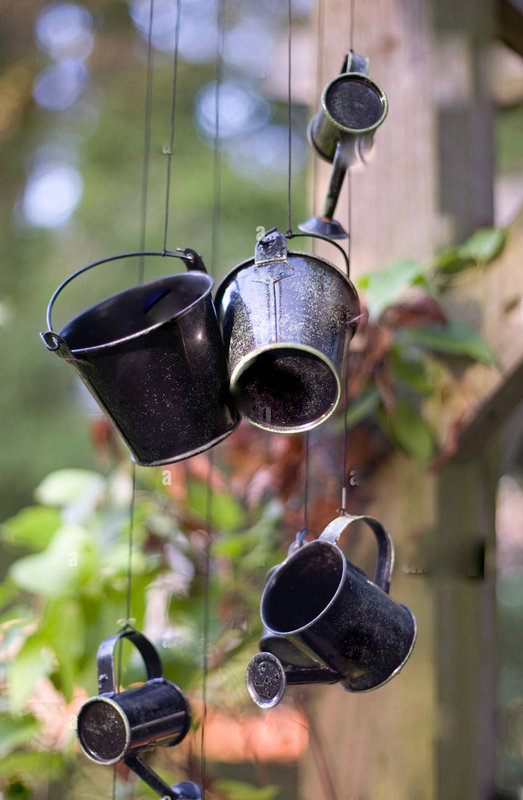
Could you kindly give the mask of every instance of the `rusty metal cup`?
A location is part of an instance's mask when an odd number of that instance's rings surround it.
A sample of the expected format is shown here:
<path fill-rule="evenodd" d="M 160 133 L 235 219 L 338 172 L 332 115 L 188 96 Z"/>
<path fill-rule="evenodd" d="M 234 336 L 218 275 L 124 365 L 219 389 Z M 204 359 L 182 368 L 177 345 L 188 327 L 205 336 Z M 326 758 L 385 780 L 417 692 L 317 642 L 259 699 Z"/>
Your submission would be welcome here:
<path fill-rule="evenodd" d="M 362 692 L 378 688 L 397 674 L 410 656 L 416 639 L 416 623 L 413 614 L 407 607 L 396 602 L 388 595 L 393 559 L 392 542 L 382 525 L 372 517 L 343 515 L 330 523 L 319 538 L 300 547 L 271 574 L 263 592 L 260 611 L 264 630 L 262 645 L 272 648 L 253 657 L 248 667 L 247 680 L 250 695 L 259 706 L 269 708 L 281 700 L 287 684 L 322 683 L 339 683 L 350 692 Z M 374 582 L 347 560 L 336 543 L 342 533 L 356 521 L 365 521 L 377 538 L 378 557 Z M 300 661 L 293 663 L 293 652 L 300 652 Z M 282 639 L 287 641 L 287 650 L 283 644 Z"/>
<path fill-rule="evenodd" d="M 221 324 L 231 372 L 231 390 L 236 406 L 248 421 L 265 430 L 287 433 L 309 430 L 325 421 L 335 410 L 341 394 L 341 375 L 348 345 L 356 328 L 359 312 L 359 302 L 355 289 L 346 275 L 326 259 L 296 251 L 287 251 L 286 237 L 277 231 L 270 231 L 256 245 L 255 258 L 241 263 L 224 278 L 217 290 L 216 305 Z"/>
<path fill-rule="evenodd" d="M 239 416 L 230 403 L 228 374 L 225 351 L 211 295 L 213 280 L 207 273 L 199 254 L 189 248 L 179 252 L 130 253 L 103 259 L 80 269 L 64 281 L 53 294 L 47 309 L 48 332 L 41 334 L 46 347 L 71 364 L 101 407 L 116 426 L 129 448 L 134 461 L 143 466 L 155 466 L 184 459 L 210 448 L 229 435 L 239 423 Z M 53 331 L 51 315 L 55 301 L 64 288 L 80 274 L 102 264 L 135 257 L 155 256 L 181 259 L 189 271 L 138 285 L 105 299 L 68 322 L 59 332 Z"/>
<path fill-rule="evenodd" d="M 117 634 L 104 640 L 98 649 L 97 660 L 99 695 L 87 700 L 80 709 L 77 719 L 77 735 L 80 748 L 89 759 L 97 764 L 113 765 L 122 761 L 165 800 L 199 800 L 201 793 L 199 787 L 193 781 L 184 781 L 171 787 L 160 778 L 139 756 L 143 751 L 156 747 L 171 747 L 182 741 L 189 729 L 191 721 L 190 707 L 187 699 L 178 686 L 164 678 L 161 662 L 154 646 L 144 635 L 133 629 L 126 629 Z M 123 638 L 129 640 L 140 652 L 147 670 L 147 681 L 139 687 L 117 692 L 114 658 L 116 645 Z"/>

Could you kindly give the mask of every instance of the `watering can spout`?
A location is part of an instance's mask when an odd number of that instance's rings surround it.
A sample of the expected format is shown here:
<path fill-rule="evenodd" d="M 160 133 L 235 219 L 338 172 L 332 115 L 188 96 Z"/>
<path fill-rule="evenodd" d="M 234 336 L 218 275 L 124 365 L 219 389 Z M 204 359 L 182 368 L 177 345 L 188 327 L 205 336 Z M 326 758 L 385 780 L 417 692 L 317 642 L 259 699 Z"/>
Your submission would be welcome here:
<path fill-rule="evenodd" d="M 343 678 L 338 672 L 326 666 L 300 667 L 285 664 L 271 652 L 258 652 L 250 661 L 247 668 L 246 679 L 248 691 L 252 699 L 260 708 L 267 709 L 276 706 L 282 699 L 287 685 L 328 684 L 336 683 Z"/>

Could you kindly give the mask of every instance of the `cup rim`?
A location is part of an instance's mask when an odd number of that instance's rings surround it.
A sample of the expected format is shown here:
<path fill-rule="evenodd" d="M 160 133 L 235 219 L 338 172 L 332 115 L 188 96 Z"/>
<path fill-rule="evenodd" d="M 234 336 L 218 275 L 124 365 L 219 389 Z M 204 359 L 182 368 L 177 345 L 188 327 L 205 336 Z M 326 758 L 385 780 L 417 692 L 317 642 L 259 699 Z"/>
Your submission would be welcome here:
<path fill-rule="evenodd" d="M 113 698 L 102 695 L 92 697 L 85 701 L 80 710 L 77 717 L 76 732 L 79 745 L 82 751 L 89 759 L 95 763 L 107 766 L 115 765 L 124 759 L 129 749 L 131 738 L 131 731 L 128 719 L 119 705 Z M 108 704 L 114 707 L 117 711 L 124 724 L 126 737 L 123 751 L 119 756 L 109 759 L 101 759 L 94 756 L 92 751 L 85 746 L 80 735 L 79 726 L 79 722 L 84 710 L 88 707 L 100 702 Z"/>
<path fill-rule="evenodd" d="M 262 623 L 267 632 L 271 634 L 278 635 L 289 636 L 301 633 L 309 628 L 327 614 L 341 591 L 342 584 L 347 572 L 347 561 L 343 553 L 337 544 L 321 539 L 316 539 L 303 545 L 296 550 L 280 564 L 278 569 L 271 576 L 265 586 L 260 603 L 260 615 Z M 303 557 L 303 553 L 309 548 L 316 546 L 327 547 L 335 551 L 338 557 L 341 561 L 342 567 L 337 586 L 330 599 L 323 609 L 314 617 L 304 624 L 296 628 L 285 630 L 277 630 L 267 623 L 266 616 L 264 612 L 264 605 L 270 590 L 271 584 L 275 579 L 279 570 L 289 564 L 295 558 Z"/>
<path fill-rule="evenodd" d="M 363 73 L 353 72 L 339 74 L 334 78 L 324 87 L 321 98 L 321 111 L 336 128 L 338 131 L 342 131 L 346 135 L 361 136 L 375 131 L 384 121 L 388 113 L 388 100 L 386 94 L 378 83 L 371 77 Z M 380 96 L 382 107 L 382 113 L 378 121 L 371 125 L 365 128 L 351 129 L 346 126 L 339 123 L 332 115 L 327 106 L 327 95 L 329 91 L 334 85 L 347 79 L 347 77 L 358 80 L 371 86 Z"/>

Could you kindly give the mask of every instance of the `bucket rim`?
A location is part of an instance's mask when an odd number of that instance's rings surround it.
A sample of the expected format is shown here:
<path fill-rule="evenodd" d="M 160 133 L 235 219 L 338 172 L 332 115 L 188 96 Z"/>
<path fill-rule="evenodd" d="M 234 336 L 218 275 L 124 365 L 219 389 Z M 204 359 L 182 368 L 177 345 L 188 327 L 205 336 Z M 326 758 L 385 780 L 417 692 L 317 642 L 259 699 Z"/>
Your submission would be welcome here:
<path fill-rule="evenodd" d="M 328 259 L 322 256 L 299 250 L 287 250 L 287 256 L 293 256 L 311 258 L 318 263 L 314 268 L 322 267 L 328 271 L 332 270 L 344 280 L 351 295 L 360 309 L 359 298 L 356 289 L 350 278 L 343 270 Z M 253 256 L 236 265 L 222 278 L 216 290 L 215 297 L 215 304 L 217 308 L 221 303 L 223 295 L 236 274 L 243 269 L 255 265 L 255 257 Z"/>
<path fill-rule="evenodd" d="M 67 339 L 63 332 L 65 328 L 88 313 L 107 302 L 143 287 L 148 287 L 167 280 L 176 279 L 186 279 L 203 278 L 208 281 L 208 287 L 193 302 L 169 318 L 155 323 L 145 328 L 125 336 L 95 345 L 87 347 L 69 348 L 71 354 L 91 353 L 109 349 L 146 335 L 158 329 L 167 324 L 177 320 L 184 316 L 198 304 L 211 295 L 214 284 L 214 278 L 206 272 L 194 271 L 176 273 L 132 286 L 108 296 L 76 315 L 60 328 L 58 335 L 63 338 L 68 347 Z"/>
<path fill-rule="evenodd" d="M 292 349 L 312 354 L 328 366 L 335 379 L 337 388 L 336 397 L 329 409 L 313 421 L 293 426 L 272 425 L 256 422 L 240 411 L 243 417 L 251 424 L 263 430 L 278 433 L 297 433 L 311 430 L 325 422 L 335 411 L 339 404 L 342 388 L 340 378 L 332 360 L 320 351 L 308 345 L 290 341 L 285 342 L 277 342 L 266 344 L 251 351 L 242 357 L 231 373 L 230 380 L 231 391 L 234 395 L 233 385 L 250 365 L 253 360 L 266 352 L 271 352 L 278 349 Z"/>

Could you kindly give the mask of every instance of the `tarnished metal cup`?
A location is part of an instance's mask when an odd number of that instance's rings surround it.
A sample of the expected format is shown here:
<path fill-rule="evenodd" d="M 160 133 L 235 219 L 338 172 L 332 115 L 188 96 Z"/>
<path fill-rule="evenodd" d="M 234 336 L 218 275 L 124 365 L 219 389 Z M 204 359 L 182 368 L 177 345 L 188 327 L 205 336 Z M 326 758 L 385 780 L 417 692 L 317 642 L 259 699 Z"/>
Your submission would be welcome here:
<path fill-rule="evenodd" d="M 392 541 L 381 524 L 371 517 L 344 515 L 331 522 L 317 540 L 305 544 L 284 561 L 269 577 L 262 596 L 260 613 L 264 629 L 262 644 L 271 648 L 253 658 L 248 668 L 248 685 L 251 696 L 260 707 L 270 707 L 280 701 L 287 684 L 340 682 L 345 689 L 352 692 L 370 691 L 386 683 L 403 667 L 411 653 L 416 639 L 416 623 L 413 614 L 407 607 L 396 602 L 388 595 L 393 556 Z M 379 550 L 375 578 L 372 582 L 363 572 L 348 561 L 336 543 L 347 527 L 358 520 L 366 522 L 376 536 Z M 292 664 L 293 652 L 300 652 L 300 661 Z M 287 651 L 281 639 L 288 643 Z"/>
<path fill-rule="evenodd" d="M 186 781 L 170 787 L 147 765 L 138 756 L 144 751 L 158 746 L 169 747 L 180 743 L 189 730 L 191 719 L 190 707 L 187 699 L 178 686 L 164 678 L 161 662 L 153 645 L 144 635 L 133 629 L 126 629 L 102 642 L 98 650 L 97 659 L 99 695 L 88 699 L 80 709 L 77 719 L 77 738 L 84 755 L 97 764 L 112 765 L 123 761 L 162 797 L 171 800 L 198 800 L 201 796 L 200 788 L 194 782 Z M 136 646 L 143 658 L 147 672 L 147 680 L 142 686 L 118 692 L 116 685 L 114 657 L 116 645 L 124 637 Z"/>
<path fill-rule="evenodd" d="M 230 403 L 228 374 L 225 351 L 211 295 L 213 280 L 207 273 L 199 254 L 187 248 L 181 253 L 162 252 L 125 254 L 101 260 L 79 270 L 60 285 L 51 298 L 47 313 L 48 331 L 42 334 L 44 345 L 73 366 L 102 409 L 113 422 L 129 448 L 134 461 L 145 466 L 161 465 L 184 459 L 208 449 L 229 435 L 239 422 L 239 416 Z M 53 330 L 51 318 L 54 302 L 63 289 L 80 274 L 96 266 L 131 256 L 153 256 L 182 259 L 188 271 L 138 285 L 106 299 L 73 318 L 58 332 Z"/>
<path fill-rule="evenodd" d="M 216 305 L 227 350 L 231 374 L 230 385 L 235 404 L 245 418 L 258 427 L 271 431 L 289 433 L 308 430 L 324 422 L 335 410 L 341 394 L 341 375 L 348 344 L 355 331 L 359 314 L 359 301 L 353 285 L 343 272 L 323 258 L 295 251 L 287 251 L 286 236 L 276 231 L 267 234 L 256 245 L 255 257 L 238 265 L 223 280 L 217 290 Z"/>

